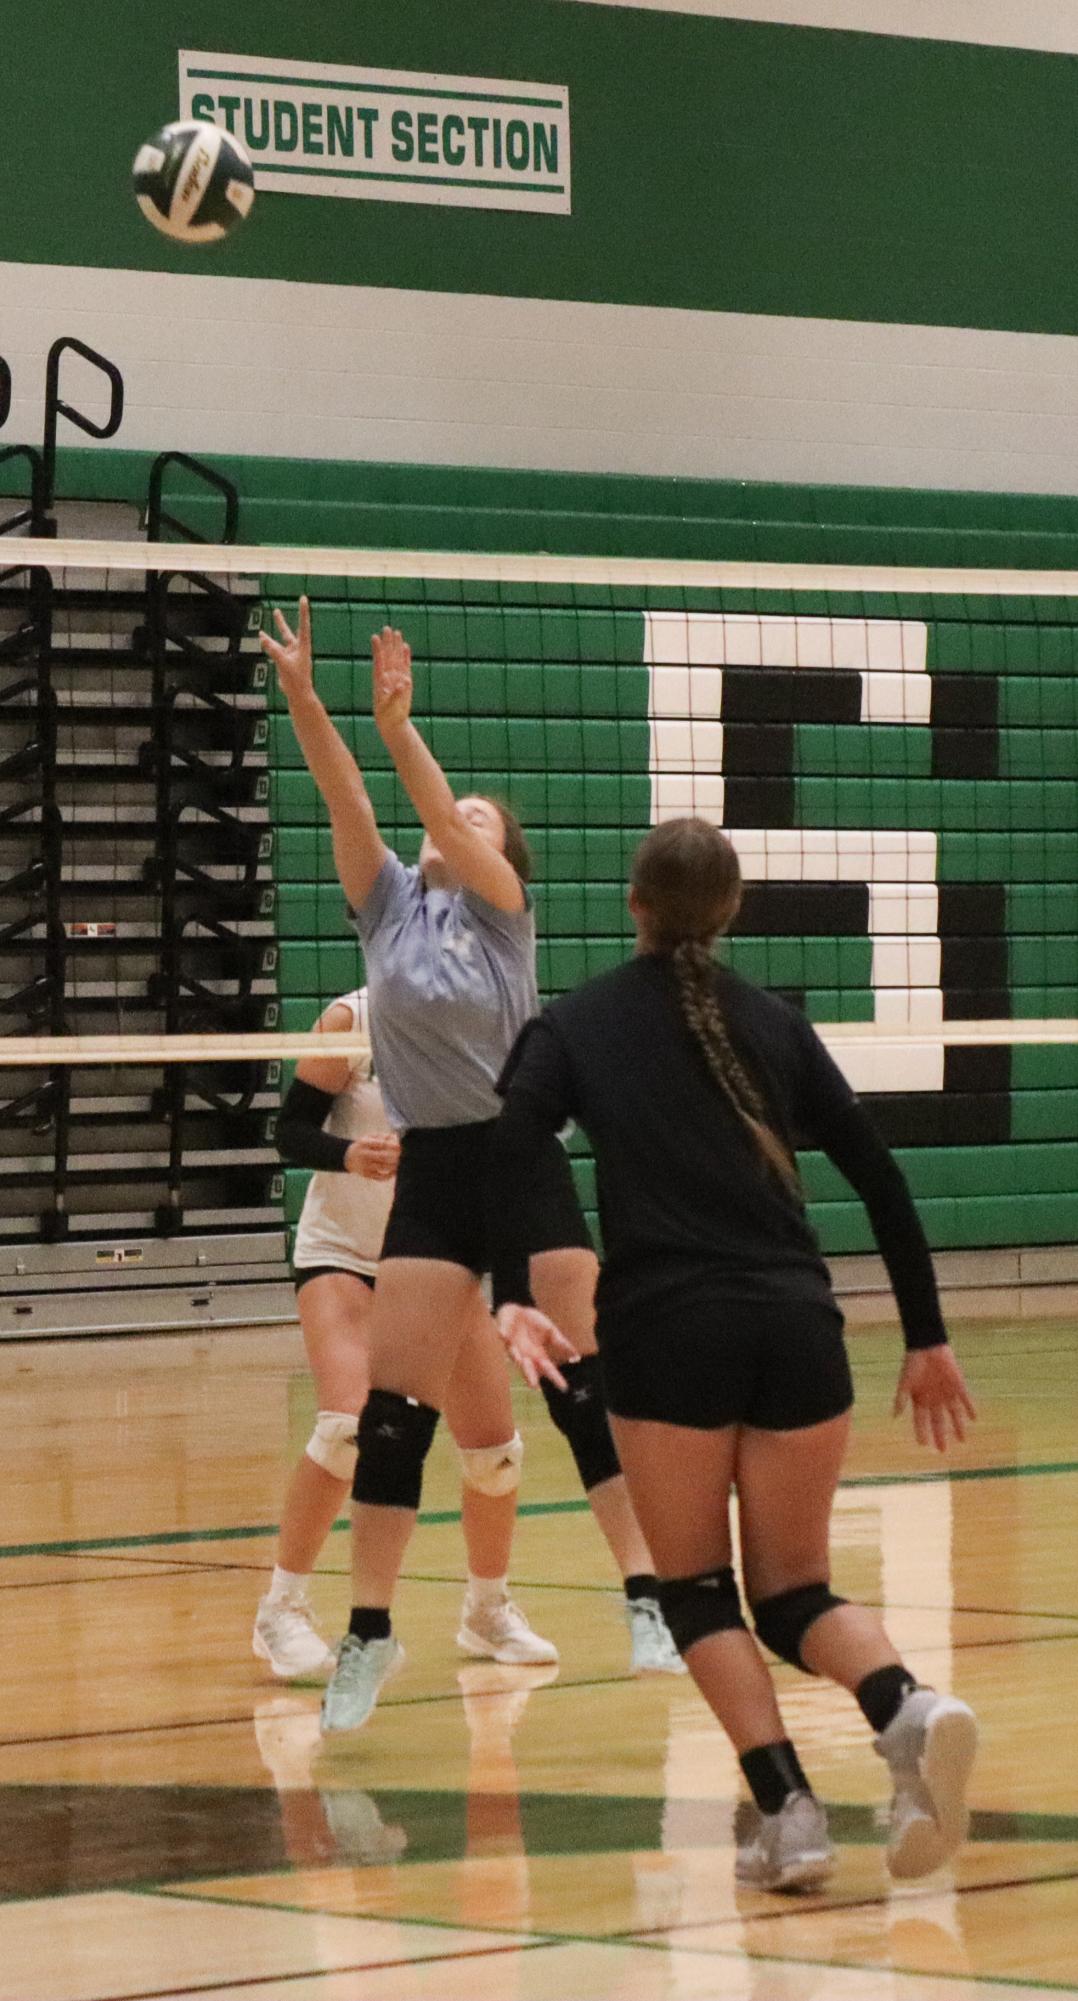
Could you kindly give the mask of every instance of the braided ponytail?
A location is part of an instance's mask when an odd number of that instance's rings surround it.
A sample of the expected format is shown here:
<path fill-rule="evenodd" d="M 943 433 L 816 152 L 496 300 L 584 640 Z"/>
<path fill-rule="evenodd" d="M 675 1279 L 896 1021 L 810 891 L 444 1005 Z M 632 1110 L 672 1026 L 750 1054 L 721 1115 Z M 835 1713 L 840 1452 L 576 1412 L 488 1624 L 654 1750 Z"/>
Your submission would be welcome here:
<path fill-rule="evenodd" d="M 711 1075 L 747 1129 L 766 1165 L 771 1169 L 787 1192 L 801 1200 L 801 1182 L 793 1155 L 768 1121 L 764 1102 L 731 1043 L 713 979 L 713 962 L 707 941 L 687 937 L 678 943 L 671 956 L 684 1018 L 703 1052 Z"/>
<path fill-rule="evenodd" d="M 702 819 L 686 818 L 661 823 L 644 838 L 634 858 L 630 884 L 643 914 L 648 949 L 671 958 L 685 1021 L 703 1052 L 710 1073 L 749 1132 L 762 1159 L 788 1193 L 801 1201 L 801 1184 L 794 1156 L 769 1122 L 762 1095 L 732 1045 L 714 982 L 711 943 L 732 922 L 740 902 L 741 877 L 737 854 L 727 837 Z"/>

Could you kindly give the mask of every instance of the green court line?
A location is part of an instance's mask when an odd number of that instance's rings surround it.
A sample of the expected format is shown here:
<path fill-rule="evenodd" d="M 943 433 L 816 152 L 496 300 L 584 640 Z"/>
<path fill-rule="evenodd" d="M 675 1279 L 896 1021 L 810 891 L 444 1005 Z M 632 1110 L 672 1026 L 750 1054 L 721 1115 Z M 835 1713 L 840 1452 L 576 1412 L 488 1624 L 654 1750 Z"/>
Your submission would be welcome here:
<path fill-rule="evenodd" d="M 597 1933 L 544 1931 L 528 1941 L 528 1946 L 580 1944 L 622 1949 L 626 1946 L 653 1953 L 683 1951 L 699 1957 L 766 1964 L 796 1965 L 816 1969 L 852 1970 L 864 1974 L 883 1973 L 901 1978 L 982 1985 L 1073 1995 L 1076 1991 L 1072 1985 L 1003 1974 L 955 1973 L 909 1967 L 878 1967 L 869 1962 L 809 1958 L 786 1954 L 694 1945 L 667 1934 L 652 1940 L 633 1932 Z M 257 1899 L 193 1889 L 151 1885 L 123 1886 L 134 1894 L 171 1896 L 180 1901 L 309 1915 L 343 1915 L 338 1911 L 280 1900 Z M 798 1907 L 806 1915 L 828 1915 L 838 1910 L 882 1907 L 890 1899 L 885 1895 L 852 1903 L 821 1903 Z M 1073 1879 L 1054 1875 L 969 1887 L 991 1890 L 1026 1887 L 1040 1882 Z M 410 1916 L 401 1923 L 446 1930 L 464 1929 L 461 1921 Z M 521 1928 L 495 1927 L 477 1921 L 466 1928 L 502 1937 Z M 744 1921 L 736 1912 L 726 1919 L 699 1920 L 700 1924 Z M 374 1913 L 353 1912 L 357 1921 L 377 1921 Z M 762 1916 L 788 1917 L 786 1910 Z"/>
<path fill-rule="evenodd" d="M 205 1542 L 270 1538 L 278 1534 L 277 1523 L 119 1535 L 0 1545 L 0 1559 L 39 1555 L 66 1554 L 144 1547 L 173 1547 Z M 861 1475 L 840 1483 L 840 1490 L 1061 1475 L 1078 1473 L 1078 1461 L 1033 1463 L 1007 1467 L 965 1468 L 899 1475 Z M 565 1500 L 522 1503 L 518 1511 L 519 1518 L 588 1512 L 589 1504 L 584 1497 Z M 460 1522 L 459 1508 L 419 1513 L 419 1526 L 441 1526 Z M 348 1518 L 339 1518 L 333 1528 L 349 1528 Z"/>

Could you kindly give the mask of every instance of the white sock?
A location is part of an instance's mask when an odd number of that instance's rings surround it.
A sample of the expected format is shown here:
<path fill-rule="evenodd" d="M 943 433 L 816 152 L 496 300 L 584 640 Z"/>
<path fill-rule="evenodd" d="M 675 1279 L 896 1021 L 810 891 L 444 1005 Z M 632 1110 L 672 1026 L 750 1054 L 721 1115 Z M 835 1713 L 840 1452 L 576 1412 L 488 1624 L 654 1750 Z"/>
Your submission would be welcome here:
<path fill-rule="evenodd" d="M 294 1594 L 304 1595 L 310 1582 L 310 1573 L 304 1574 L 292 1573 L 275 1565 L 267 1596 L 270 1601 L 278 1601 Z"/>
<path fill-rule="evenodd" d="M 485 1606 L 503 1602 L 508 1594 L 508 1581 L 507 1576 L 492 1578 L 477 1577 L 469 1572 L 466 1595 L 466 1602 L 477 1609 Z"/>

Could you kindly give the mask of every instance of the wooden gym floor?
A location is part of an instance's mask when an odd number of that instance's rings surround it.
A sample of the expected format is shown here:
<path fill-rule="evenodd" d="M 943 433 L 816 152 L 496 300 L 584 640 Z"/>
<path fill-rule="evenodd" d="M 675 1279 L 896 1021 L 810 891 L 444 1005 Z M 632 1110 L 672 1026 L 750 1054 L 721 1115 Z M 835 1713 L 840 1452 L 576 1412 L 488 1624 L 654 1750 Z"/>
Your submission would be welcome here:
<path fill-rule="evenodd" d="M 888 1417 L 898 1346 L 891 1330 L 853 1334 L 860 1422 L 837 1517 L 837 1587 L 885 1607 L 894 1635 L 922 1676 L 971 1700 L 983 1722 L 972 1837 L 952 1874 L 897 1892 L 883 1873 L 879 1819 L 885 1776 L 851 1701 L 780 1666 L 774 1672 L 800 1752 L 831 1812 L 840 1862 L 828 1892 L 786 1899 L 736 1891 L 732 1879 L 733 1756 L 686 1681 L 633 1682 L 612 1569 L 538 1398 L 518 1397 L 528 1447 L 514 1586 L 536 1625 L 559 1643 L 561 1670 L 511 1670 L 460 1661 L 453 1645 L 462 1571 L 455 1468 L 437 1440 L 397 1620 L 410 1657 L 356 1749 L 326 1757 L 317 1745 L 318 1690 L 275 1685 L 249 1653 L 251 1615 L 272 1558 L 272 1531 L 287 1464 L 306 1438 L 312 1406 L 296 1330 L 2 1346 L 0 1400 L 8 1470 L 0 1568 L 4 1662 L 0 1765 L 0 1843 L 6 1904 L 0 1917 L 0 2001 L 179 2001 L 677 2001 L 1002 2001 L 1049 1990 L 1078 1996 L 1078 1765 L 1073 1714 L 1078 1683 L 1078 1326 L 1027 1321 L 959 1330 L 958 1344 L 982 1407 L 982 1421 L 948 1477 Z M 334 1533 L 313 1595 L 328 1630 L 339 1630 L 348 1598 L 346 1534 Z"/>

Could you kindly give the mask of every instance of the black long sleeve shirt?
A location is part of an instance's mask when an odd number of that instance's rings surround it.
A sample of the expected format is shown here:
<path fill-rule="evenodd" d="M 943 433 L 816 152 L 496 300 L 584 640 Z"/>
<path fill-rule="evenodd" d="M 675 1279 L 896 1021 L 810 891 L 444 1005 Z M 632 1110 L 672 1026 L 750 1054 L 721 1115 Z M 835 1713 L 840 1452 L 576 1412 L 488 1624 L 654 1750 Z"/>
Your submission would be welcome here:
<path fill-rule="evenodd" d="M 712 1076 L 682 1013 L 669 959 L 643 953 L 551 1004 L 521 1032 L 500 1082 L 505 1107 L 495 1131 L 492 1171 L 497 1262 L 507 1267 L 526 1253 L 555 1247 L 543 1241 L 542 1203 L 535 1195 L 534 1170 L 541 1145 L 570 1119 L 586 1133 L 594 1151 L 604 1258 L 599 1297 L 602 1309 L 641 1304 L 683 1266 L 706 1264 L 715 1291 L 733 1298 L 831 1300 L 830 1278 L 806 1212 L 766 1165 L 751 1135 Z M 927 1240 L 901 1170 L 809 1021 L 793 1006 L 718 966 L 714 975 L 731 1042 L 760 1091 L 770 1123 L 791 1147 L 817 1147 L 827 1155 L 863 1200 L 894 1290 L 907 1348 L 933 1346 L 946 1340 Z"/>

